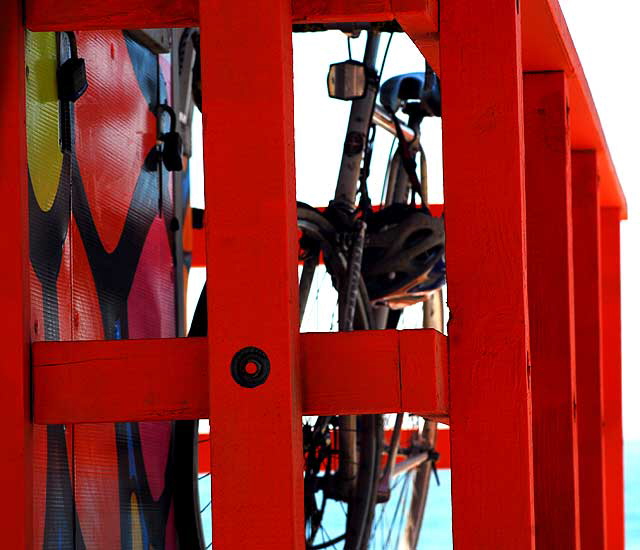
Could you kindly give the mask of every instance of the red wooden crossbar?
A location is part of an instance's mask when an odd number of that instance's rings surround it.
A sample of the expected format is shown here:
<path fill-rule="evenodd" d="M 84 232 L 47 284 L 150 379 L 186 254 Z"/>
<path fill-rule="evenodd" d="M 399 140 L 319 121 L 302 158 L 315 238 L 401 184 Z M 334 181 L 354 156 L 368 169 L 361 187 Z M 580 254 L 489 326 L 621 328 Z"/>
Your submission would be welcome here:
<path fill-rule="evenodd" d="M 41 424 L 192 419 L 209 417 L 209 391 L 207 387 L 207 338 L 109 341 L 37 342 L 32 347 L 34 402 L 34 421 Z M 408 411 L 428 415 L 446 422 L 448 413 L 448 387 L 446 337 L 434 330 L 409 330 L 342 333 L 309 333 L 301 335 L 302 414 L 358 414 Z"/>
<path fill-rule="evenodd" d="M 436 444 L 436 449 L 439 455 L 436 465 L 438 470 L 445 469 L 450 469 L 450 445 L 449 436 L 450 430 L 446 429 L 438 429 Z M 198 470 L 199 474 L 204 474 L 211 473 L 210 458 L 210 434 L 206 433 L 200 433 L 198 440 Z M 415 430 L 403 430 L 401 437 L 401 446 L 408 447 L 411 439 L 415 434 Z M 386 441 L 390 440 L 392 430 L 386 430 L 384 436 Z M 400 456 L 399 460 L 403 459 Z"/>
<path fill-rule="evenodd" d="M 194 228 L 192 232 L 191 267 L 206 267 L 205 237 L 205 233 L 204 229 L 198 229 Z M 442 216 L 444 209 L 444 205 L 440 204 L 430 204 L 429 207 L 432 214 L 439 217 Z M 374 207 L 374 211 L 379 209 L 379 205 Z M 206 215 L 205 217 L 205 224 L 206 222 Z"/>
<path fill-rule="evenodd" d="M 112 0 L 105 2 L 98 0 L 86 0 L 82 2 L 54 0 L 27 0 L 26 5 L 27 26 L 32 30 L 86 30 L 103 29 L 188 27 L 199 26 L 200 20 L 197 0 Z M 418 35 L 438 31 L 438 0 L 368 0 L 359 2 L 347 0 L 292 0 L 292 23 L 384 22 L 396 19 L 412 34 L 411 29 Z"/>

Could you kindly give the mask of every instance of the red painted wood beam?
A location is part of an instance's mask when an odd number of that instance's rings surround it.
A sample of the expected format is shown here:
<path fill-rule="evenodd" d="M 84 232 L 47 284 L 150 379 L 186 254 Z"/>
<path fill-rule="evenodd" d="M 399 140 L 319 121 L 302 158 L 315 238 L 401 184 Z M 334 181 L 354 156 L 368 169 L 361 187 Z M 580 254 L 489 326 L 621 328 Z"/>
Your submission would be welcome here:
<path fill-rule="evenodd" d="M 605 548 L 605 521 L 604 492 L 605 482 L 602 423 L 603 417 L 601 323 L 600 300 L 601 291 L 600 272 L 600 251 L 597 156 L 595 151 L 573 151 L 572 156 L 572 206 L 574 245 L 573 250 L 574 270 L 577 410 L 579 441 L 579 458 L 581 541 L 583 550 L 601 550 Z"/>
<path fill-rule="evenodd" d="M 207 375 L 207 342 L 205 338 L 115 341 L 37 342 L 32 347 L 34 390 L 34 418 L 36 423 L 44 424 L 193 419 L 209 417 L 209 389 L 203 382 Z M 448 407 L 448 386 L 446 337 L 434 330 L 409 330 L 342 333 L 307 333 L 301 335 L 302 414 L 358 414 L 407 411 L 424 414 L 447 423 Z"/>
<path fill-rule="evenodd" d="M 191 27 L 199 25 L 198 0 L 85 0 L 81 2 L 74 0 L 24 0 L 27 28 L 34 31 L 46 31 L 120 29 Z"/>
<path fill-rule="evenodd" d="M 526 178 L 527 264 L 531 351 L 531 368 L 536 544 L 538 548 L 580 549 L 578 484 L 578 440 L 575 407 L 576 391 L 575 368 L 574 309 L 570 154 L 566 79 L 563 72 L 524 73 L 524 100 L 526 159 Z"/>
<path fill-rule="evenodd" d="M 3 214 L 5 227 L 0 236 L 0 252 L 6 263 L 0 282 L 0 299 L 4 312 L 0 321 L 0 333 L 3 339 L 2 352 L 0 356 L 0 416 L 4 422 L 2 451 L 0 455 L 0 484 L 8 497 L 4 502 L 0 515 L 0 526 L 4 546 L 8 548 L 32 548 L 32 478 L 30 400 L 29 329 L 28 226 L 27 174 L 26 170 L 24 29 L 21 0 L 9 0 L 3 4 L 3 13 L 0 19 L 0 34 L 4 53 L 7 57 L 4 61 L 5 82 L 0 87 L 0 100 L 4 106 L 3 120 L 0 129 L 0 161 L 3 171 L 0 188 L 6 210 Z"/>
<path fill-rule="evenodd" d="M 439 457 L 436 464 L 437 470 L 450 469 L 449 444 L 449 429 L 439 429 L 437 434 L 436 449 L 439 453 Z M 211 474 L 210 459 L 209 433 L 200 433 L 198 441 L 198 470 L 199 474 Z M 416 432 L 412 430 L 403 431 L 401 437 L 401 441 L 410 441 L 410 439 Z M 392 430 L 387 430 L 385 433 L 386 440 L 389 440 Z"/>
<path fill-rule="evenodd" d="M 204 229 L 196 229 L 194 228 L 192 232 L 191 267 L 206 267 L 205 240 L 204 233 Z M 435 216 L 442 216 L 444 208 L 444 204 L 430 204 L 429 206 L 431 213 Z M 373 209 L 377 211 L 381 207 L 378 205 L 374 205 Z M 322 211 L 323 207 L 317 207 Z M 206 222 L 206 215 L 205 217 L 205 224 Z"/>
<path fill-rule="evenodd" d="M 111 0 L 107 2 L 96 0 L 86 0 L 79 4 L 74 0 L 26 0 L 26 18 L 28 28 L 34 31 L 115 29 L 188 27 L 199 26 L 198 0 Z M 292 23 L 382 22 L 397 19 L 406 31 L 419 37 L 438 30 L 438 0 L 293 0 L 291 7 Z M 250 5 L 244 9 L 254 9 Z"/>
<path fill-rule="evenodd" d="M 624 548 L 624 502 L 622 404 L 621 353 L 620 269 L 620 214 L 616 208 L 600 208 L 601 245 L 600 247 L 601 285 L 602 345 L 603 373 L 603 423 L 605 480 L 606 539 L 608 549 Z"/>
<path fill-rule="evenodd" d="M 520 36 L 520 17 L 514 0 L 489 0 L 481 2 L 449 1 L 441 3 L 440 34 L 443 105 L 443 142 L 447 243 L 448 301 L 451 313 L 449 324 L 451 456 L 452 471 L 453 543 L 457 550 L 485 548 L 526 550 L 534 548 L 533 480 L 528 321 L 527 309 L 524 192 L 524 154 Z M 498 452 L 501 460 L 492 460 Z"/>
<path fill-rule="evenodd" d="M 304 550 L 303 466 L 301 413 L 302 404 L 299 380 L 299 323 L 297 269 L 296 264 L 298 248 L 295 198 L 293 61 L 290 0 L 255 0 L 249 4 L 243 2 L 200 0 L 203 105 L 204 185 L 208 219 L 216 221 L 206 226 L 209 391 L 216 396 L 208 401 L 211 428 L 212 500 L 213 546 L 218 550 L 249 548 Z M 238 353 L 258 348 L 270 363 L 269 377 L 265 384 L 250 388 L 241 386 L 231 375 L 230 368 Z M 259 167 L 259 173 L 239 175 L 238 167 Z M 270 459 L 256 462 L 255 449 L 259 449 Z M 251 518 L 251 521 L 235 521 L 231 518 Z M 249 62 L 250 71 L 239 70 Z M 252 140 L 242 138 L 249 132 Z M 239 185 L 225 184 L 235 180 Z"/>

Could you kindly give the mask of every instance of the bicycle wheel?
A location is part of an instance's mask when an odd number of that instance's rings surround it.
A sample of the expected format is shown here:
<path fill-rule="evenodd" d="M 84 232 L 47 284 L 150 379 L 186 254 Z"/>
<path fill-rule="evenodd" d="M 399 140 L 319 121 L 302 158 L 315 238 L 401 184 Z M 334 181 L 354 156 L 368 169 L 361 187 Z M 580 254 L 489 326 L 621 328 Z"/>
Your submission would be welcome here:
<path fill-rule="evenodd" d="M 304 419 L 303 440 L 305 459 L 305 532 L 307 549 L 337 548 L 359 550 L 367 547 L 373 512 L 375 506 L 381 444 L 381 415 L 364 415 L 362 416 L 308 417 Z M 300 272 L 300 304 L 301 330 L 339 330 L 341 313 L 346 297 L 348 263 L 347 252 L 339 242 L 337 231 L 319 212 L 303 204 L 298 204 L 298 227 L 300 235 L 299 261 L 302 265 Z M 353 325 L 355 330 L 372 328 L 371 311 L 363 281 L 359 277 L 355 294 Z"/>

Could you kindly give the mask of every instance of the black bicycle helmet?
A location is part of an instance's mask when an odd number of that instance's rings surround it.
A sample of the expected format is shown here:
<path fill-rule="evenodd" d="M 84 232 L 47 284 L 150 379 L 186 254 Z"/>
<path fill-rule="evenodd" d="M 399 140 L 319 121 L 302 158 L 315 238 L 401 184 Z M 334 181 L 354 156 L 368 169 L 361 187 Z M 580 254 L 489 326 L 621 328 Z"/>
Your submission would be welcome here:
<path fill-rule="evenodd" d="M 395 204 L 370 215 L 367 220 L 367 236 L 362 263 L 362 272 L 371 301 L 377 305 L 384 305 L 396 309 L 426 300 L 430 293 L 444 285 L 444 219 L 432 216 L 427 209 L 404 204 Z"/>

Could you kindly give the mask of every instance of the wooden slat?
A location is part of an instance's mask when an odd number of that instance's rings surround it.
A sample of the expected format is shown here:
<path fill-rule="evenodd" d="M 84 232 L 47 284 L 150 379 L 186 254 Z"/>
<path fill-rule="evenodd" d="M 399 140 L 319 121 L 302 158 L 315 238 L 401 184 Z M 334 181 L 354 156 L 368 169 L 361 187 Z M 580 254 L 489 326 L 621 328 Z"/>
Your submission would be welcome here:
<path fill-rule="evenodd" d="M 32 548 L 32 477 L 30 403 L 29 330 L 28 234 L 27 174 L 26 170 L 24 33 L 21 1 L 9 0 L 3 4 L 3 12 L 0 21 L 0 35 L 6 59 L 4 63 L 5 81 L 0 88 L 0 99 L 5 107 L 0 132 L 0 160 L 3 172 L 0 182 L 0 191 L 3 198 L 5 227 L 0 236 L 0 253 L 5 260 L 0 287 L 0 299 L 4 312 L 0 321 L 0 332 L 3 342 L 0 358 L 0 414 L 5 424 L 0 462 L 0 483 L 8 495 L 1 506 L 0 527 L 3 533 L 3 545 L 8 548 Z"/>
<path fill-rule="evenodd" d="M 531 349 L 531 374 L 534 453 L 534 472 L 536 543 L 538 548 L 579 549 L 580 543 L 578 488 L 577 424 L 575 414 L 576 383 L 575 377 L 574 302 L 573 277 L 570 154 L 566 79 L 563 72 L 524 73 L 524 95 L 526 168 L 527 267 Z"/>
<path fill-rule="evenodd" d="M 177 339 L 67 342 L 37 342 L 32 345 L 34 396 L 34 418 L 36 423 L 56 424 L 86 422 L 113 422 L 208 418 L 207 357 L 207 342 L 205 338 Z"/>
<path fill-rule="evenodd" d="M 606 539 L 608 549 L 625 548 L 623 455 L 621 355 L 620 264 L 620 214 L 617 208 L 600 208 L 601 245 L 600 249 L 601 281 L 602 347 L 603 369 L 603 422 L 605 485 Z"/>
<path fill-rule="evenodd" d="M 602 424 L 603 416 L 602 365 L 600 295 L 601 291 L 599 217 L 597 178 L 597 157 L 594 151 L 572 152 L 572 205 L 574 240 L 573 254 L 574 260 L 576 355 L 577 415 L 578 420 L 581 536 L 582 550 L 601 550 L 605 547 L 605 524 L 604 491 L 605 486 Z"/>
<path fill-rule="evenodd" d="M 209 349 L 209 391 L 216 398 L 208 400 L 211 429 L 212 491 L 213 546 L 218 550 L 249 548 L 304 550 L 304 507 L 301 405 L 299 378 L 299 323 L 297 269 L 297 238 L 294 146 L 293 61 L 290 0 L 255 0 L 249 5 L 242 2 L 200 0 L 203 105 L 204 183 L 208 219 L 216 222 L 206 224 L 207 294 Z M 243 387 L 231 377 L 230 366 L 237 351 L 256 346 L 266 354 L 272 366 L 266 383 L 254 388 Z M 255 449 L 259 449 L 269 460 L 255 461 Z M 230 521 L 230 518 L 250 518 L 250 521 Z M 245 172 L 239 167 L 254 168 Z"/>
<path fill-rule="evenodd" d="M 430 328 L 429 330 L 405 330 L 398 333 L 400 355 L 399 362 L 401 378 L 401 403 L 400 410 L 417 413 L 421 413 L 432 418 L 437 418 L 442 422 L 448 423 L 449 396 L 448 387 L 448 354 L 446 336 Z"/>
<path fill-rule="evenodd" d="M 528 323 L 527 307 L 524 193 L 524 161 L 520 19 L 514 0 L 489 0 L 481 2 L 442 1 L 440 15 L 440 54 L 442 69 L 446 244 L 449 306 L 450 408 L 452 481 L 453 539 L 456 550 L 486 548 L 527 550 L 534 548 L 533 475 L 531 435 Z"/>
<path fill-rule="evenodd" d="M 34 343 L 32 349 L 34 377 L 34 416 L 36 424 L 193 419 L 208 417 L 209 393 L 206 381 L 207 342 L 204 338 L 117 341 L 45 342 Z M 358 414 L 407 411 L 423 413 L 446 422 L 448 410 L 448 390 L 446 336 L 432 330 L 338 333 L 309 333 L 301 335 L 302 414 Z"/>
<path fill-rule="evenodd" d="M 72 0 L 25 0 L 25 12 L 28 29 L 36 31 L 57 31 L 72 30 L 121 29 L 191 27 L 199 25 L 198 4 L 197 0 Z"/>

